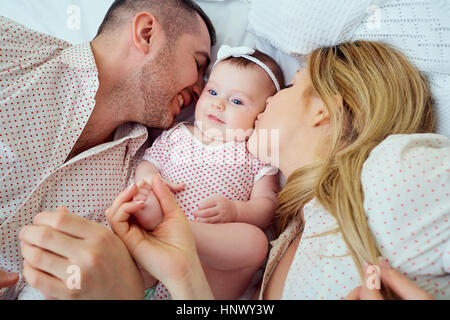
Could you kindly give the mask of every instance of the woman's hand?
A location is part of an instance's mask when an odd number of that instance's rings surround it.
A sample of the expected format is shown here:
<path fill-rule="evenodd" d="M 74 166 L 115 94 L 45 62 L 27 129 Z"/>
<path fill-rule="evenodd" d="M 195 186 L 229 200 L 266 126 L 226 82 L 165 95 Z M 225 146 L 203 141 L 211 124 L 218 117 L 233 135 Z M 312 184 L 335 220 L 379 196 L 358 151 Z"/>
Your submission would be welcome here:
<path fill-rule="evenodd" d="M 18 280 L 19 279 L 19 275 L 15 273 L 11 273 L 0 270 L 0 288 L 4 288 L 13 286 Z"/>
<path fill-rule="evenodd" d="M 367 272 L 365 274 L 364 283 L 367 284 L 370 282 L 370 277 L 376 277 L 381 276 L 381 280 L 385 286 L 389 287 L 400 299 L 407 300 L 433 300 L 434 298 L 431 294 L 419 287 L 415 283 L 399 272 L 390 267 L 387 261 L 383 259 L 380 259 L 380 274 L 371 274 Z M 348 300 L 383 300 L 384 298 L 380 292 L 380 290 L 374 289 L 369 289 L 367 285 L 363 285 L 354 289 L 346 298 Z"/>
<path fill-rule="evenodd" d="M 107 219 L 113 230 L 123 241 L 134 258 L 147 272 L 165 284 L 174 299 L 208 299 L 213 297 L 201 266 L 195 245 L 195 240 L 189 224 L 184 213 L 178 206 L 170 190 L 163 182 L 159 176 L 155 175 L 152 181 L 152 189 L 162 208 L 164 219 L 153 231 L 148 233 L 131 219 L 133 214 L 142 209 L 144 201 L 130 202 L 138 191 L 137 185 L 133 185 L 121 193 L 116 199 L 113 204 L 106 212 Z"/>

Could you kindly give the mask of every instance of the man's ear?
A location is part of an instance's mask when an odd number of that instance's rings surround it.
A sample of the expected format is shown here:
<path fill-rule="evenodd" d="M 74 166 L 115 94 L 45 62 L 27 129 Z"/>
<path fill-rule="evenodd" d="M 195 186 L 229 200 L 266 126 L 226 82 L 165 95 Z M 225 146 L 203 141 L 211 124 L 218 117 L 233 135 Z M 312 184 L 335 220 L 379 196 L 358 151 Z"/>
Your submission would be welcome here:
<path fill-rule="evenodd" d="M 162 28 L 160 24 L 154 15 L 150 13 L 146 12 L 141 12 L 134 17 L 133 22 L 133 39 L 132 37 L 133 43 L 137 50 L 144 54 L 148 54 L 151 50 L 155 43 L 162 33 Z"/>
<path fill-rule="evenodd" d="M 328 124 L 330 120 L 330 115 L 328 107 L 325 104 L 320 98 L 316 98 L 318 99 L 317 103 L 315 103 L 313 109 L 314 107 L 313 113 L 314 111 L 313 120 L 313 126 L 316 127 L 326 124 Z M 339 108 L 343 106 L 343 101 L 342 96 L 338 95 L 336 95 L 332 97 L 333 101 L 333 107 Z"/>

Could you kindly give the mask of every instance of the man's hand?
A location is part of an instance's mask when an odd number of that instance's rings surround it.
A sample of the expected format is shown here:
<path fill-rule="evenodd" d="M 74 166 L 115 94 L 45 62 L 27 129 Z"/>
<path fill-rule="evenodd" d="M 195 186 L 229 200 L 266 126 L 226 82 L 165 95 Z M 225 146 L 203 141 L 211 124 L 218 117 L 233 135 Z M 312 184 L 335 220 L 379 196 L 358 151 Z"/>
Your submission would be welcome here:
<path fill-rule="evenodd" d="M 221 195 L 217 195 L 207 199 L 203 201 L 199 204 L 198 211 L 194 213 L 194 216 L 197 217 L 197 222 L 206 223 L 225 223 L 236 222 L 237 218 L 237 212 L 236 203 Z"/>
<path fill-rule="evenodd" d="M 389 287 L 400 299 L 407 300 L 432 300 L 435 298 L 429 293 L 421 288 L 411 280 L 399 272 L 390 267 L 387 261 L 383 259 L 380 259 L 380 274 L 371 274 L 365 271 L 364 285 L 356 288 L 349 293 L 346 298 L 348 300 L 383 300 L 384 298 L 379 290 L 375 288 L 371 289 L 366 285 L 371 277 L 381 276 L 381 280 L 385 286 Z"/>
<path fill-rule="evenodd" d="M 0 270 L 0 288 L 4 288 L 12 286 L 18 281 L 19 277 L 19 275 L 15 273 L 10 273 Z"/>
<path fill-rule="evenodd" d="M 32 225 L 23 228 L 20 234 L 21 243 L 21 250 L 24 260 L 23 274 L 30 285 L 39 290 L 46 296 L 61 299 L 142 299 L 144 294 L 143 281 L 138 269 L 122 241 L 110 230 L 104 226 L 72 214 L 63 207 L 54 212 L 41 212 L 36 216 Z M 71 277 L 73 268 L 80 270 L 79 289 L 70 289 L 67 280 Z M 71 278 L 71 282 L 76 285 L 77 279 Z"/>

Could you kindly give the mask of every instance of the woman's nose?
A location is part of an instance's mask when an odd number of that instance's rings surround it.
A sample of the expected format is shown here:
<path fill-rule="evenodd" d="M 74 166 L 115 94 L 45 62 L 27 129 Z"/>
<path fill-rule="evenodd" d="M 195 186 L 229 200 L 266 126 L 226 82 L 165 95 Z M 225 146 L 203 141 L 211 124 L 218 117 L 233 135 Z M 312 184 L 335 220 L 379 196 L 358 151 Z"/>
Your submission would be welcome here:
<path fill-rule="evenodd" d="M 272 97 L 268 97 L 266 100 L 266 106 L 269 104 Z"/>

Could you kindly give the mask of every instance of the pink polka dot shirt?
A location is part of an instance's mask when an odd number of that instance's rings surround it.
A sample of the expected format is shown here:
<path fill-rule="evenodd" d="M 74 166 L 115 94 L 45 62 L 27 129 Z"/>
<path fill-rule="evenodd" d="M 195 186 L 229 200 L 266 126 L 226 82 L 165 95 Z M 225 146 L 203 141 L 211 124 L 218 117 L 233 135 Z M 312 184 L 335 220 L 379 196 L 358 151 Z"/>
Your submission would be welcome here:
<path fill-rule="evenodd" d="M 450 140 L 445 136 L 430 134 L 415 134 L 413 135 L 394 135 L 389 137 L 374 149 L 364 164 L 361 177 L 364 194 L 364 207 L 368 220 L 370 230 L 383 257 L 387 259 L 393 268 L 399 271 L 439 299 L 450 299 L 450 249 L 448 240 L 450 235 Z M 359 274 L 346 246 L 341 233 L 313 237 L 337 227 L 336 219 L 324 209 L 316 198 L 303 207 L 305 223 L 301 239 L 288 273 L 282 295 L 282 299 L 343 299 L 353 289 L 362 284 Z M 262 285 L 261 295 L 276 265 L 291 242 L 302 230 L 301 217 L 297 215 L 277 240 L 273 241 L 268 263 Z"/>
<path fill-rule="evenodd" d="M 98 73 L 90 43 L 73 46 L 61 40 L 31 30 L 4 18 L 0 17 L 0 196 L 0 269 L 21 273 L 22 263 L 18 234 L 22 227 L 31 223 L 36 214 L 45 210 L 54 210 L 63 205 L 72 213 L 106 225 L 104 213 L 121 190 L 125 188 L 134 175 L 133 171 L 144 150 L 138 151 L 147 139 L 147 128 L 137 124 L 125 124 L 117 129 L 113 141 L 100 145 L 80 154 L 69 161 L 65 161 L 85 126 L 95 106 L 95 96 L 98 89 Z M 0 290 L 0 299 L 26 299 L 43 298 L 40 294 L 28 286 L 21 275 L 18 285 Z"/>

